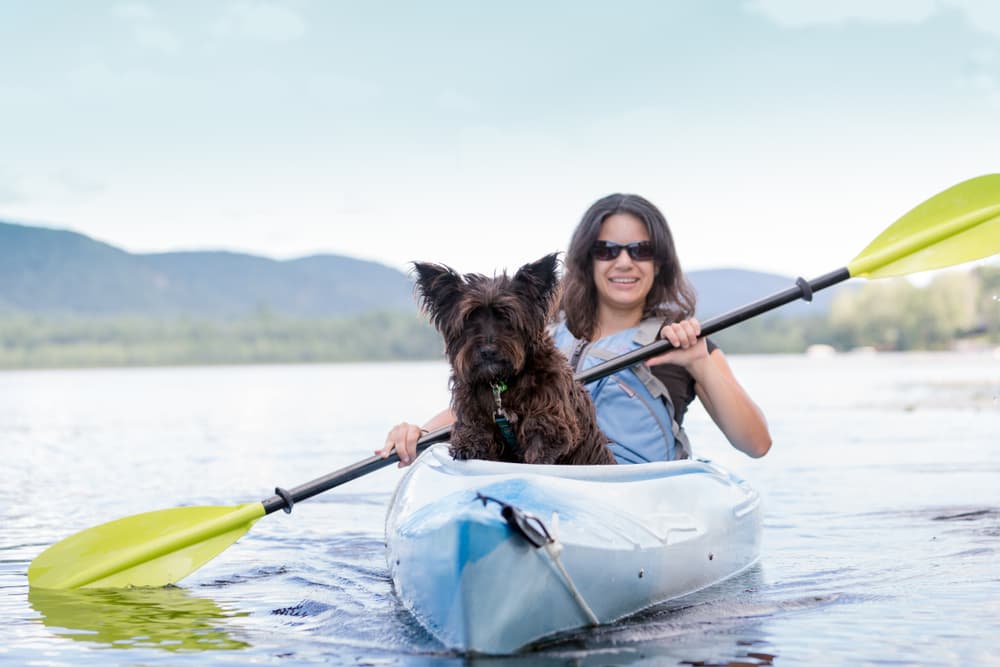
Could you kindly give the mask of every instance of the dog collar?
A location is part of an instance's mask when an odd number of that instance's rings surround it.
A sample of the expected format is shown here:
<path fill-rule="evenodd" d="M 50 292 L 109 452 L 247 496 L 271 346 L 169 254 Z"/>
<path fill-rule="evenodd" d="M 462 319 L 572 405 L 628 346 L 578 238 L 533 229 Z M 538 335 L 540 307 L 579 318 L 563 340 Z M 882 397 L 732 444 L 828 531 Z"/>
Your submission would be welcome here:
<path fill-rule="evenodd" d="M 496 407 L 496 413 L 502 412 L 501 394 L 507 390 L 507 386 L 505 382 L 501 381 L 498 381 L 491 384 L 491 387 Z"/>
<path fill-rule="evenodd" d="M 507 385 L 501 380 L 491 384 L 493 394 L 496 408 L 494 418 L 504 443 L 505 449 L 508 455 L 512 457 L 517 450 L 517 443 L 514 431 L 507 414 L 502 405 L 501 394 L 507 390 Z"/>

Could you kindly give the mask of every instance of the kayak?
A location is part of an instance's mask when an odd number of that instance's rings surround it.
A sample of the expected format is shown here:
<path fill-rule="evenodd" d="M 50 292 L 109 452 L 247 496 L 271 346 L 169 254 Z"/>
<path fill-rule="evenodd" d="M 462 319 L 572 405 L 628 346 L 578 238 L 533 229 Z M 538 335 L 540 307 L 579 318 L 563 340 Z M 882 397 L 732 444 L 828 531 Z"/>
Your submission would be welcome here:
<path fill-rule="evenodd" d="M 748 483 L 710 461 L 692 460 L 608 466 L 531 465 L 474 460 L 454 461 L 445 443 L 428 448 L 408 469 L 395 490 L 386 519 L 387 558 L 395 591 L 402 603 L 427 630 L 449 648 L 471 653 L 508 654 L 556 633 L 615 621 L 651 606 L 707 588 L 750 568 L 759 558 L 762 515 L 760 496 Z"/>

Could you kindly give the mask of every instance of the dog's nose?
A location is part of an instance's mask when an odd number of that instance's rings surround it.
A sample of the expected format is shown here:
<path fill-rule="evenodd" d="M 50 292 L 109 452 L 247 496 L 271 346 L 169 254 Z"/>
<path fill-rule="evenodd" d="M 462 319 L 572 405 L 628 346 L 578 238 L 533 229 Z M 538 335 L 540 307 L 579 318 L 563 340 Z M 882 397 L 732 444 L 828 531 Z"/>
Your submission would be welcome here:
<path fill-rule="evenodd" d="M 497 346 L 493 345 L 483 345 L 480 349 L 480 356 L 485 361 L 496 361 L 499 355 L 499 350 Z"/>

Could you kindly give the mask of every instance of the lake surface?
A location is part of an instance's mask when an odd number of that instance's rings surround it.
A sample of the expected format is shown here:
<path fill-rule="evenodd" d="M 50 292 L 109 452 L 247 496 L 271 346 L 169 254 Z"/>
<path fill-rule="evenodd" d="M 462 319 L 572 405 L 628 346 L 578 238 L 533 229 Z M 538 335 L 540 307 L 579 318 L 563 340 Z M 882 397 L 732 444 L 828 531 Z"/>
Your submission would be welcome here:
<path fill-rule="evenodd" d="M 181 588 L 61 594 L 28 591 L 25 569 L 42 549 L 78 530 L 138 512 L 184 505 L 231 504 L 270 497 L 275 485 L 291 487 L 369 456 L 393 422 L 422 420 L 447 404 L 447 368 L 440 363 L 0 372 L 0 663 L 15 665 L 212 665 L 273 664 L 414 665 L 797 664 L 1000 665 L 1000 358 L 990 354 L 942 354 L 730 357 L 737 374 L 767 414 L 775 443 L 769 456 L 753 461 L 730 449 L 700 408 L 692 407 L 687 426 L 698 455 L 723 463 L 750 481 L 764 496 L 766 514 L 762 560 L 751 572 L 680 605 L 658 608 L 611 626 L 582 632 L 522 657 L 466 660 L 441 646 L 407 615 L 394 596 L 384 560 L 383 523 L 389 496 L 400 473 L 392 466 L 261 520 L 243 539 L 182 582 Z"/>

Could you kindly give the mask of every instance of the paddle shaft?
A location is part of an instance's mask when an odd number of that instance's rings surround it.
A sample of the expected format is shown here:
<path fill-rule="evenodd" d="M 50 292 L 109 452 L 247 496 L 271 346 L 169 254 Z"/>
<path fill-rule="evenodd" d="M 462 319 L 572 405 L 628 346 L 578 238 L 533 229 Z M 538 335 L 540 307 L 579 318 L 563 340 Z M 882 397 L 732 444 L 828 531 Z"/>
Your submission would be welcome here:
<path fill-rule="evenodd" d="M 399 460 L 397 455 L 393 452 L 388 458 L 373 456 L 286 491 L 294 503 L 307 499 L 384 467 Z M 451 425 L 442 427 L 423 436 L 418 442 L 418 450 L 422 451 L 433 444 L 447 440 L 451 432 Z M 267 499 L 262 501 L 266 515 L 278 510 L 286 509 L 290 511 L 288 504 L 282 496 L 277 494 Z"/>
<path fill-rule="evenodd" d="M 795 286 L 706 321 L 701 328 L 701 337 L 710 335 L 774 309 L 800 299 L 810 301 L 813 293 L 852 278 L 847 268 L 842 268 L 808 281 L 800 278 Z M 293 503 L 307 499 L 398 461 L 398 456 L 394 453 L 386 458 L 373 456 L 361 461 L 281 493 L 287 495 Z M 584 384 L 594 381 L 668 351 L 673 347 L 668 340 L 658 340 L 648 345 L 597 365 L 576 375 L 576 380 Z M 449 424 L 426 434 L 417 442 L 417 452 L 422 451 L 432 445 L 447 440 L 452 432 Z M 266 515 L 289 507 L 283 495 L 275 495 L 262 502 Z"/>

